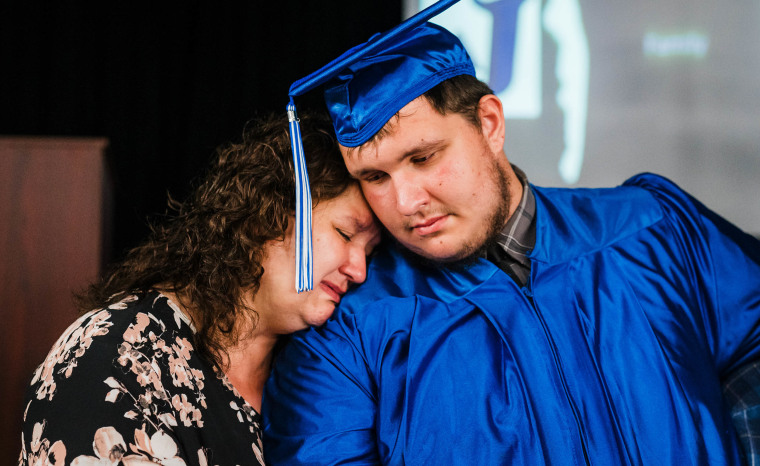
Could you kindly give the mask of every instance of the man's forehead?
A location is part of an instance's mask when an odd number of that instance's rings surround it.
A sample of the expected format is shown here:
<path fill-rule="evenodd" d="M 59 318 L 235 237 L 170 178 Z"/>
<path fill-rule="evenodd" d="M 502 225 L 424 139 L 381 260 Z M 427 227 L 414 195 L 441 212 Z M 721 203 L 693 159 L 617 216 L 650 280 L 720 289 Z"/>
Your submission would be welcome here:
<path fill-rule="evenodd" d="M 419 96 L 410 102 L 392 116 L 379 131 L 364 143 L 355 147 L 349 147 L 339 144 L 345 161 L 361 158 L 378 159 L 380 147 L 384 139 L 391 137 L 399 132 L 405 119 L 415 114 L 424 106 L 428 106 L 432 107 L 428 101 L 424 96 Z"/>
<path fill-rule="evenodd" d="M 353 147 L 349 147 L 340 145 L 341 152 L 345 159 L 366 158 L 377 158 L 379 147 L 384 139 L 397 131 L 399 124 L 399 113 L 396 113 L 379 131 L 363 144 Z"/>
<path fill-rule="evenodd" d="M 366 152 L 368 152 L 368 147 L 362 148 L 361 146 L 357 147 L 350 147 L 340 146 L 340 151 L 343 157 L 345 163 L 350 166 L 351 162 L 356 162 L 361 159 Z M 372 146 L 375 147 L 374 143 Z M 369 145 L 369 143 L 366 144 Z"/>

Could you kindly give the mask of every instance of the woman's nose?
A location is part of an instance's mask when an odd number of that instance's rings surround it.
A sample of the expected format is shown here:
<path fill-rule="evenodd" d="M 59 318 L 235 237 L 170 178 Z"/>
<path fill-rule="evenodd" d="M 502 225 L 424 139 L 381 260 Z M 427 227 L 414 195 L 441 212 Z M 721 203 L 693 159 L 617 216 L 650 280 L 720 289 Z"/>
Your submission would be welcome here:
<path fill-rule="evenodd" d="M 346 260 L 340 270 L 343 274 L 347 276 L 350 282 L 355 283 L 362 283 L 366 278 L 366 256 L 364 250 L 359 247 L 353 247 L 349 252 Z"/>

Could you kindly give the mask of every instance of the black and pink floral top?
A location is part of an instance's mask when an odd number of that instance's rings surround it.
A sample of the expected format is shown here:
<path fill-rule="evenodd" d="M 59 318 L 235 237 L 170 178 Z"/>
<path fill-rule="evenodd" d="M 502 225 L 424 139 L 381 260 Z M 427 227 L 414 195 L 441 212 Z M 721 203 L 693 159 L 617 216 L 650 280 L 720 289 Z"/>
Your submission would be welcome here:
<path fill-rule="evenodd" d="M 146 464 L 179 465 L 263 465 L 260 416 L 237 392 L 225 376 L 197 356 L 192 345 L 193 328 L 187 317 L 168 299 L 155 291 L 141 296 L 130 296 L 118 303 L 83 315 L 66 330 L 34 373 L 27 396 L 19 464 L 88 465 L 141 465 Z"/>

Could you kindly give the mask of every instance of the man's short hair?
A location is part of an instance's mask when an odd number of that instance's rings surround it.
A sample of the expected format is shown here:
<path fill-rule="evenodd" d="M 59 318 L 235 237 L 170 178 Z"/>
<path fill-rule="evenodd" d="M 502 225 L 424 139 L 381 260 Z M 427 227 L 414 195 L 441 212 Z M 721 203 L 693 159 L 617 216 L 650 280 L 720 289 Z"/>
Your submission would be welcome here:
<path fill-rule="evenodd" d="M 422 95 L 436 111 L 443 115 L 450 113 L 461 114 L 468 120 L 480 131 L 480 121 L 478 115 L 479 100 L 484 96 L 493 93 L 489 86 L 471 75 L 462 74 L 448 79 L 440 83 Z"/>
<path fill-rule="evenodd" d="M 437 112 L 443 115 L 451 113 L 460 114 L 472 124 L 480 132 L 481 126 L 478 114 L 479 101 L 484 95 L 493 94 L 492 89 L 486 84 L 471 75 L 463 74 L 444 80 L 420 96 L 425 98 Z M 362 145 L 375 143 L 390 133 L 397 122 L 400 116 L 397 112 L 383 127 Z M 354 147 L 347 147 L 349 153 L 353 152 Z"/>

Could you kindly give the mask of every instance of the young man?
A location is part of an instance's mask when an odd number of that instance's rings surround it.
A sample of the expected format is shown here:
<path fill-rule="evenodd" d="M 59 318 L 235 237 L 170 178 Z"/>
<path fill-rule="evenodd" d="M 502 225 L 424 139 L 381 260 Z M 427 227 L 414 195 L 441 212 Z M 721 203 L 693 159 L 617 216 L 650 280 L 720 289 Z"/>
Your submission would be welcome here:
<path fill-rule="evenodd" d="M 336 67 L 324 92 L 347 167 L 360 182 L 370 206 L 397 242 L 373 259 L 365 285 L 345 296 L 335 316 L 323 326 L 297 334 L 279 356 L 264 398 L 265 452 L 270 464 L 694 464 L 741 464 L 740 447 L 721 393 L 721 379 L 760 355 L 760 245 L 665 179 L 645 173 L 613 189 L 548 189 L 531 186 L 523 173 L 509 165 L 503 150 L 504 122 L 500 101 L 475 79 L 469 58 L 457 39 L 440 27 L 425 24 L 369 41 L 364 54 L 353 48 L 346 64 Z"/>

